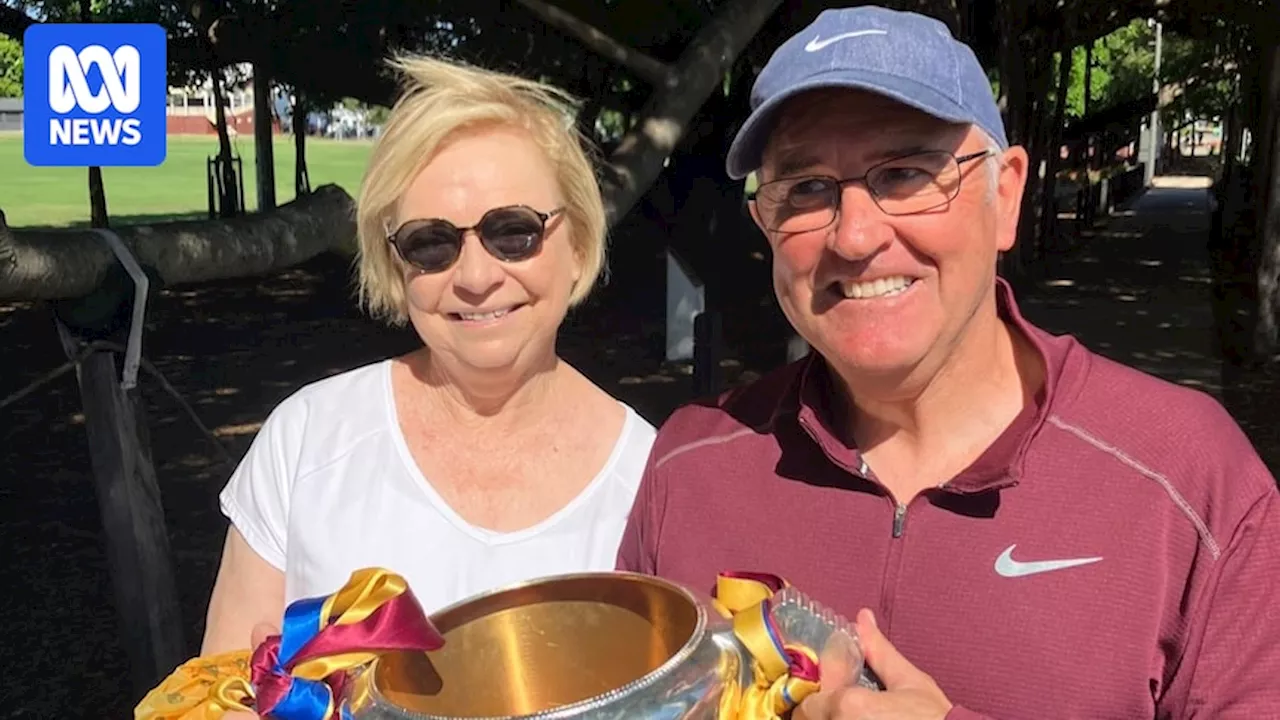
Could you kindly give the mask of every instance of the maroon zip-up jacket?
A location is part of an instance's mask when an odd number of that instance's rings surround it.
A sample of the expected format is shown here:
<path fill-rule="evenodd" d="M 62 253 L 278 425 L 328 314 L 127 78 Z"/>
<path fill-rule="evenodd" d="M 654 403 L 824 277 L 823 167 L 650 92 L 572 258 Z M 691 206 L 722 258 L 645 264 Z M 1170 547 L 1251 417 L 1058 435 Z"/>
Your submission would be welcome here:
<path fill-rule="evenodd" d="M 838 439 L 827 422 L 825 364 L 811 356 L 705 405 L 683 406 L 660 429 L 619 553 L 618 568 L 668 577 L 711 593 L 717 573 L 728 569 L 774 573 L 851 618 L 863 606 L 875 610 L 882 630 L 907 659 L 934 678 L 956 707 L 947 720 L 1086 718 L 1280 718 L 1280 501 L 1274 480 L 1232 418 L 1209 396 L 1138 372 L 1092 353 L 1070 337 L 1050 335 L 1022 319 L 1007 285 L 998 283 L 1002 318 L 1033 341 L 1048 367 L 1046 389 L 972 467 L 945 485 L 898 508 L 857 454 Z"/>

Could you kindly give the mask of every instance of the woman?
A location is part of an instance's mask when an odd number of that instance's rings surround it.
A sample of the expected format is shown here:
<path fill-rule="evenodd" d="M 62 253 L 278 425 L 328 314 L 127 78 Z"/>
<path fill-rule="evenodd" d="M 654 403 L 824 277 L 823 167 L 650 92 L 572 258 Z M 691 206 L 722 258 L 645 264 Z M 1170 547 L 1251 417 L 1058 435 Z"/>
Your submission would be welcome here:
<path fill-rule="evenodd" d="M 296 599 L 333 593 L 359 567 L 381 566 L 405 576 L 427 612 L 494 587 L 552 573 L 613 568 L 615 553 L 655 431 L 641 417 L 556 356 L 555 337 L 568 309 L 585 299 L 604 266 L 605 213 L 590 161 L 573 130 L 573 114 L 563 94 L 538 82 L 422 57 L 396 59 L 406 86 L 373 152 L 358 202 L 359 282 L 362 304 L 376 317 L 413 327 L 425 346 L 407 355 L 349 371 L 304 387 L 274 409 L 220 497 L 231 524 L 210 603 L 202 655 L 244 647 L 256 625 L 279 625 L 284 606 Z"/>

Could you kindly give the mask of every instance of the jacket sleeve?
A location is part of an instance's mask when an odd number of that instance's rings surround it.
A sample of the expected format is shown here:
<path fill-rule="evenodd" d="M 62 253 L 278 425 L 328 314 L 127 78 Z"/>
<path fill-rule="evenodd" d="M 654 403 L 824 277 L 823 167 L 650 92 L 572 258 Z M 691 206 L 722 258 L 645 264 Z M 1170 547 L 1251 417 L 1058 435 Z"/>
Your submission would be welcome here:
<path fill-rule="evenodd" d="M 654 465 L 654 459 L 652 453 L 646 464 L 619 548 L 616 561 L 616 569 L 653 575 L 657 573 L 657 555 L 663 509 L 662 495 L 657 486 L 659 481 L 658 472 Z"/>
<path fill-rule="evenodd" d="M 1271 490 L 1256 501 L 1238 525 L 1217 561 L 1217 566 L 1191 616 L 1187 645 L 1174 677 L 1157 705 L 1157 717 L 1178 720 L 1203 717 L 1216 719 L 1280 717 L 1280 635 L 1280 493 Z"/>

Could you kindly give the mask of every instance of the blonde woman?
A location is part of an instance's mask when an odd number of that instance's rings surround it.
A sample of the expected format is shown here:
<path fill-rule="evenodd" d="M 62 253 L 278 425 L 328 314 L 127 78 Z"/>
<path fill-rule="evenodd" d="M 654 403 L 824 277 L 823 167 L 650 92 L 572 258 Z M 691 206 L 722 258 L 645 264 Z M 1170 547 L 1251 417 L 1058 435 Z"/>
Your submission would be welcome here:
<path fill-rule="evenodd" d="M 278 626 L 285 606 L 296 599 L 335 592 L 356 568 L 379 565 L 405 576 L 427 612 L 488 589 L 545 574 L 614 567 L 615 554 L 655 431 L 633 409 L 613 398 L 556 355 L 556 334 L 568 310 L 587 296 L 606 262 L 603 202 L 587 155 L 573 129 L 572 110 L 561 92 L 533 81 L 414 55 L 393 62 L 406 86 L 373 152 L 358 202 L 359 280 L 362 302 L 374 316 L 413 327 L 424 344 L 420 350 L 328 378 L 300 389 L 274 409 L 220 497 L 230 526 L 208 613 L 202 655 L 243 647 L 259 624 Z"/>

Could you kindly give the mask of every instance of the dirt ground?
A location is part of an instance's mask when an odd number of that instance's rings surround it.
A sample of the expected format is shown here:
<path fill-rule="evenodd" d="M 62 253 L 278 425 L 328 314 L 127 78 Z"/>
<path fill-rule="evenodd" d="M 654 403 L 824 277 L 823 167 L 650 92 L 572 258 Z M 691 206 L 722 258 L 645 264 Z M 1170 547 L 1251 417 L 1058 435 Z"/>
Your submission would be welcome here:
<path fill-rule="evenodd" d="M 0 646 L 0 718 L 130 717 L 133 703 L 106 567 L 77 388 L 70 375 L 0 411 L 5 440 L 0 446 L 0 543 L 7 559 L 0 566 L 6 639 Z M 414 347 L 411 331 L 386 329 L 363 318 L 353 309 L 343 261 L 325 258 L 274 277 L 169 290 L 152 311 L 144 351 L 236 459 L 246 450 L 259 424 L 276 402 L 307 382 Z M 1095 350 L 1148 371 L 1221 397 L 1221 366 L 1215 354 L 1205 245 L 1208 195 L 1192 182 L 1166 182 L 1105 223 L 1049 257 L 1050 276 L 1023 294 L 1024 313 L 1052 331 L 1074 333 Z M 143 378 L 154 456 L 170 531 L 188 646 L 196 648 L 224 527 L 215 498 L 230 469 L 177 403 L 150 378 Z M 575 314 L 563 332 L 563 355 L 656 424 L 691 394 L 688 369 L 662 363 L 661 306 L 616 297 Z M 64 361 L 47 307 L 1 306 L 0 399 Z M 725 372 L 731 380 L 769 369 L 782 355 L 776 312 L 765 309 L 768 320 L 729 326 Z M 1280 458 L 1280 436 L 1255 414 L 1244 421 L 1274 469 Z M 1256 411 L 1278 398 L 1271 390 L 1259 400 Z"/>

